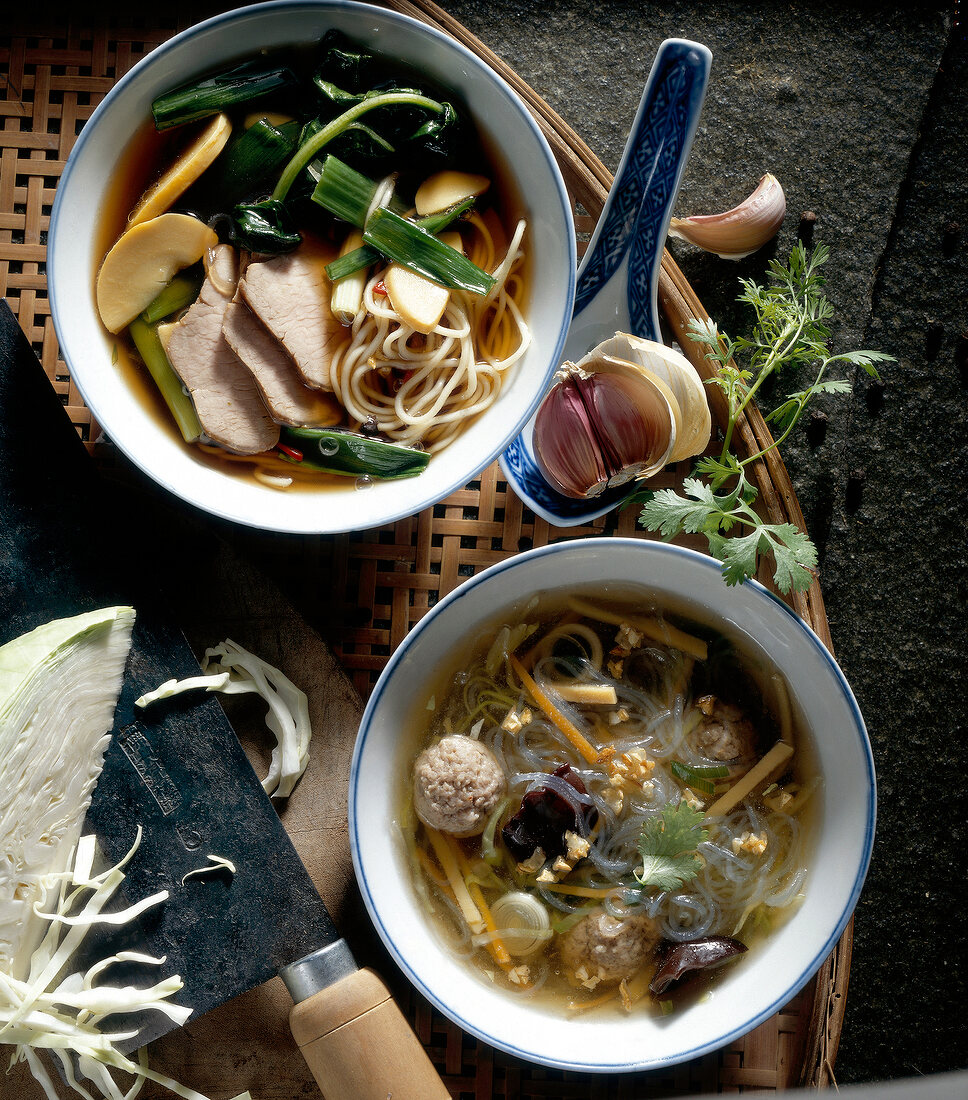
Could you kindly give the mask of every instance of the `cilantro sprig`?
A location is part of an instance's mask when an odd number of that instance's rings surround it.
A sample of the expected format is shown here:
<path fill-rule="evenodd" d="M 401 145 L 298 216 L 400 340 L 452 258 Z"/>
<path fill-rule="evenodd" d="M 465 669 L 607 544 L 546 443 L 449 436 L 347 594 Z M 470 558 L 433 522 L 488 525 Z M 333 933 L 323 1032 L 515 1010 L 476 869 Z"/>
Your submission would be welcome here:
<path fill-rule="evenodd" d="M 634 876 L 641 885 L 654 887 L 661 891 L 675 890 L 698 874 L 703 866 L 696 848 L 707 838 L 707 830 L 701 826 L 704 813 L 693 809 L 683 801 L 676 806 L 666 805 L 659 814 L 646 820 L 639 841 L 639 851 L 643 859 L 643 869 Z"/>
<path fill-rule="evenodd" d="M 711 553 L 722 562 L 726 584 L 736 584 L 755 574 L 760 554 L 774 558 L 774 581 L 782 594 L 808 589 L 814 577 L 818 551 L 807 535 L 792 524 L 768 524 L 761 519 L 754 506 L 757 490 L 746 478 L 745 468 L 788 439 L 808 403 L 820 393 L 841 394 L 852 391 L 849 381 L 825 377 L 833 364 L 857 365 L 878 380 L 877 362 L 895 361 L 893 356 L 881 352 L 862 350 L 833 355 L 827 346 L 830 335 L 827 323 L 834 309 L 822 291 L 825 280 L 819 270 L 830 256 L 827 247 L 818 244 L 809 257 L 803 243 L 796 244 L 786 265 L 774 259 L 769 266 L 769 286 L 760 286 L 750 279 L 739 280 L 743 289 L 737 300 L 751 305 L 757 316 L 751 337 L 733 339 L 719 332 L 714 321 L 691 321 L 689 338 L 707 346 L 707 357 L 717 365 L 717 374 L 707 384 L 718 385 L 726 398 L 728 417 L 720 455 L 703 458 L 694 467 L 695 476 L 684 480 L 682 493 L 667 489 L 630 498 L 644 503 L 639 522 L 668 541 L 681 532 L 705 535 Z M 811 386 L 791 394 L 765 418 L 776 424 L 781 434 L 770 445 L 740 460 L 730 449 L 736 422 L 771 375 L 796 367 L 810 367 L 815 377 Z M 749 533 L 726 537 L 735 525 L 742 525 Z"/>

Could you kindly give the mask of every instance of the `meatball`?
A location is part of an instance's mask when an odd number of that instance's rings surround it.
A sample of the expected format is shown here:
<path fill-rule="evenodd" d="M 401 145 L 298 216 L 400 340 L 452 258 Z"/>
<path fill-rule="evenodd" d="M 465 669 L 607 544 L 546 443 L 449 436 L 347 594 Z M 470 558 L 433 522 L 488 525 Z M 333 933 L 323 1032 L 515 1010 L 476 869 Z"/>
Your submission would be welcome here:
<path fill-rule="evenodd" d="M 692 740 L 694 749 L 706 758 L 722 762 L 728 762 L 746 759 L 754 755 L 756 736 L 754 727 L 737 706 L 723 702 L 712 696 L 705 696 L 697 702 L 705 716 L 693 735 Z"/>
<path fill-rule="evenodd" d="M 459 837 L 473 836 L 482 833 L 489 817 L 506 791 L 506 778 L 494 755 L 476 740 L 463 735 L 448 735 L 421 753 L 414 766 L 414 805 L 418 818 L 431 828 Z"/>
<path fill-rule="evenodd" d="M 616 983 L 634 974 L 651 956 L 661 935 L 654 922 L 645 914 L 632 916 L 620 920 L 613 917 L 602 909 L 587 916 L 561 937 L 558 944 L 559 956 L 569 976 L 585 983 L 589 982 Z"/>

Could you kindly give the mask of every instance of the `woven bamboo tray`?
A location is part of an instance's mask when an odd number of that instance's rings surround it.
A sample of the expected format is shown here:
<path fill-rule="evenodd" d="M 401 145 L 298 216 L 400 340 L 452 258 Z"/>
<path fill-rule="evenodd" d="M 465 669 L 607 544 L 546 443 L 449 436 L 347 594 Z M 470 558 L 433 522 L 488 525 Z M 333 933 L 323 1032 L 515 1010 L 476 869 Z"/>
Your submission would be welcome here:
<path fill-rule="evenodd" d="M 18 17 L 0 39 L 0 287 L 76 427 L 99 462 L 110 464 L 114 457 L 60 359 L 46 294 L 46 234 L 56 185 L 78 132 L 113 83 L 152 48 L 198 19 L 200 13 L 169 8 L 169 21 L 97 19 L 93 22 L 53 24 Z M 276 537 L 257 541 L 263 558 L 285 560 L 288 574 L 324 578 L 316 588 L 299 592 L 301 610 L 325 630 L 342 665 L 365 698 L 392 650 L 433 603 L 474 573 L 524 549 L 563 539 L 605 534 L 651 538 L 636 526 L 636 509 L 614 512 L 588 526 L 561 530 L 534 516 L 509 490 L 495 463 L 474 481 L 432 509 L 378 530 L 323 538 Z M 852 922 L 814 980 L 781 1012 L 723 1050 L 668 1070 L 607 1079 L 534 1067 L 479 1044 L 413 994 L 408 1008 L 416 1029 L 454 1095 L 482 1100 L 493 1097 L 624 1098 L 827 1086 L 831 1082 L 843 1018 L 852 944 Z M 483 58 L 514 87 L 538 120 L 559 163 L 573 203 L 580 253 L 601 211 L 612 178 L 594 153 L 511 69 L 441 8 L 427 0 L 385 0 L 384 5 L 443 29 Z M 659 284 L 661 307 L 670 332 L 704 378 L 710 371 L 698 345 L 682 336 L 688 321 L 708 314 L 669 253 L 664 254 Z M 754 480 L 769 520 L 806 526 L 788 475 L 775 450 L 753 465 Z M 832 649 L 819 584 L 790 601 L 800 615 Z M 734 436 L 737 450 L 749 455 L 771 441 L 760 413 L 752 407 Z M 659 484 L 675 485 L 689 472 L 688 463 L 664 472 Z M 716 422 L 725 419 L 717 388 L 708 390 Z M 698 550 L 705 542 L 686 541 Z"/>

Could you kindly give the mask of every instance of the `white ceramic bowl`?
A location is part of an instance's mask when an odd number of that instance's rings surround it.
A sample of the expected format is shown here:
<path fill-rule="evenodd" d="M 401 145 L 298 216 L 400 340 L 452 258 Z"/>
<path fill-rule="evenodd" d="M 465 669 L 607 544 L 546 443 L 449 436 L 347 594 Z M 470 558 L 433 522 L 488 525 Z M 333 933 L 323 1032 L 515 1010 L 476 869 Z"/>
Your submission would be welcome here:
<path fill-rule="evenodd" d="M 611 538 L 582 540 L 553 545 L 519 555 L 465 582 L 424 616 L 394 654 L 374 690 L 363 717 L 351 768 L 349 818 L 353 860 L 366 905 L 386 946 L 418 990 L 460 1026 L 490 1044 L 528 1060 L 567 1069 L 617 1073 L 684 1062 L 729 1043 L 778 1011 L 814 974 L 840 937 L 856 904 L 870 859 L 875 819 L 875 782 L 872 758 L 862 716 L 842 672 L 817 636 L 784 604 L 755 582 L 727 588 L 715 560 L 695 552 L 649 541 Z M 784 675 L 816 747 L 823 784 L 817 839 L 803 903 L 771 938 L 720 976 L 707 999 L 669 1017 L 639 1014 L 596 1020 L 593 1014 L 569 1018 L 485 984 L 448 952 L 426 920 L 412 888 L 397 820 L 409 759 L 401 747 L 400 729 L 429 691 L 436 670 L 448 667 L 459 649 L 504 608 L 525 603 L 535 592 L 586 586 L 594 578 L 603 593 L 635 586 L 674 598 L 700 621 L 738 631 Z"/>
<path fill-rule="evenodd" d="M 367 5 L 333 0 L 284 0 L 231 11 L 188 29 L 152 51 L 115 85 L 82 130 L 59 184 L 52 213 L 48 249 L 48 278 L 52 314 L 60 345 L 80 394 L 107 435 L 138 467 L 176 495 L 209 512 L 251 526 L 289 532 L 322 533 L 369 528 L 420 512 L 466 484 L 503 451 L 534 411 L 558 362 L 573 308 L 576 247 L 570 203 L 554 157 L 533 118 L 513 90 L 482 61 L 456 41 L 410 18 Z M 529 322 L 535 340 L 496 402 L 417 478 L 376 484 L 360 492 L 348 477 L 346 485 L 317 492 L 283 492 L 247 480 L 226 476 L 181 442 L 174 428 L 159 422 L 128 390 L 112 357 L 113 338 L 101 327 L 95 306 L 93 277 L 102 257 L 98 213 L 114 180 L 127 143 L 150 116 L 150 101 L 160 93 L 264 48 L 317 41 L 329 28 L 337 28 L 377 52 L 415 67 L 465 103 L 484 138 L 500 150 L 529 222 L 533 267 Z"/>

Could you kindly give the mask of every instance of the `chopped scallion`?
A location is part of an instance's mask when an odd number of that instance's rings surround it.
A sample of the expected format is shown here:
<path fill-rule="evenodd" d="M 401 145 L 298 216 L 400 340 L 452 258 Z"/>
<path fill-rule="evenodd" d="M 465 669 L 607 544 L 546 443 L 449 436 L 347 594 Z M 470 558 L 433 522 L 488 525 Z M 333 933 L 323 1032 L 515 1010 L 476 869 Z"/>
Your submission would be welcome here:
<path fill-rule="evenodd" d="M 147 324 L 154 324 L 189 306 L 197 299 L 203 280 L 202 267 L 196 266 L 178 273 L 172 279 L 141 314 L 141 320 Z"/>
<path fill-rule="evenodd" d="M 332 281 L 336 282 L 372 265 L 380 258 L 381 254 L 375 249 L 367 245 L 363 245 L 350 251 L 327 264 L 325 268 L 327 275 Z"/>
<path fill-rule="evenodd" d="M 367 214 L 376 193 L 378 184 L 349 166 L 334 156 L 330 155 L 325 158 L 317 185 L 312 194 L 313 201 L 344 221 L 361 229 L 365 225 Z"/>
<path fill-rule="evenodd" d="M 257 187 L 280 170 L 297 148 L 299 124 L 294 121 L 277 126 L 265 119 L 260 119 L 233 137 L 224 151 L 201 182 L 205 195 L 217 200 L 219 209 L 230 208 L 255 192 Z"/>
<path fill-rule="evenodd" d="M 414 219 L 416 224 L 430 233 L 437 235 L 460 217 L 474 205 L 474 197 L 469 197 L 446 210 Z"/>
<path fill-rule="evenodd" d="M 163 130 L 213 115 L 232 106 L 295 87 L 298 82 L 289 67 L 270 66 L 257 62 L 249 62 L 233 69 L 175 89 L 155 99 L 152 104 L 152 112 L 157 130 Z"/>
<path fill-rule="evenodd" d="M 348 476 L 369 476 L 379 479 L 397 479 L 415 476 L 426 468 L 431 456 L 426 452 L 338 430 L 282 427 L 281 438 L 283 443 L 300 451 L 303 456 L 303 464 L 327 472 Z"/>
<path fill-rule="evenodd" d="M 155 326 L 146 324 L 139 316 L 129 324 L 129 333 L 133 342 L 171 412 L 185 441 L 189 443 L 195 443 L 202 435 L 202 429 L 191 398 L 186 394 L 181 381 L 172 367 L 162 345 Z"/>
<path fill-rule="evenodd" d="M 385 208 L 375 211 L 368 220 L 363 233 L 364 241 L 377 249 L 390 259 L 450 289 L 461 289 L 484 296 L 493 286 L 496 279 L 473 263 L 459 251 L 442 242 L 425 229 Z"/>
<path fill-rule="evenodd" d="M 715 794 L 715 785 L 712 780 L 729 776 L 731 770 L 725 765 L 693 765 L 672 761 L 670 766 L 673 773 L 677 778 L 704 794 Z"/>

